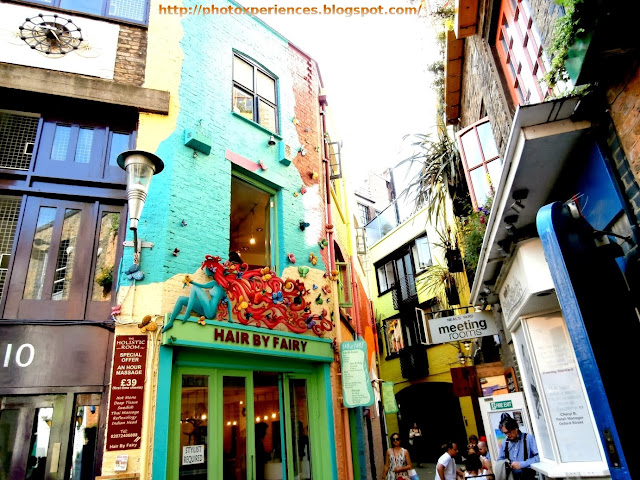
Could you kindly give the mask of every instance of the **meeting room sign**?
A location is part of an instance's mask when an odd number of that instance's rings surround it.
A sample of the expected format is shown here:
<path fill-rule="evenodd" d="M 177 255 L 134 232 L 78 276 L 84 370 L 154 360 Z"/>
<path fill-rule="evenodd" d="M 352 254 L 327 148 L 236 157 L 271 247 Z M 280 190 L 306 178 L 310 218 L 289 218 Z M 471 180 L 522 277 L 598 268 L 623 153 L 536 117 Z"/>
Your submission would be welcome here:
<path fill-rule="evenodd" d="M 431 340 L 431 344 L 436 344 L 456 341 L 460 341 L 492 335 L 499 334 L 493 316 L 493 312 L 475 312 L 466 314 L 431 319 L 428 321 Z"/>

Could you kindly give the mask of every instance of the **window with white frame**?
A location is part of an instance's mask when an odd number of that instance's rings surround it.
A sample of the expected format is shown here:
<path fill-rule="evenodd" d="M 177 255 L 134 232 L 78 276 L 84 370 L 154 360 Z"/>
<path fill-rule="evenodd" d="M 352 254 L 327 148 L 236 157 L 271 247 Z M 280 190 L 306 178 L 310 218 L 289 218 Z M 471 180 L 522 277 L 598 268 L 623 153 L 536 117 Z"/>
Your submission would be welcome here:
<path fill-rule="evenodd" d="M 262 67 L 242 56 L 234 53 L 233 60 L 233 111 L 243 117 L 256 123 L 271 132 L 278 133 L 278 107 L 276 91 L 276 78 Z"/>
<path fill-rule="evenodd" d="M 385 263 L 376 267 L 376 272 L 378 283 L 378 288 L 379 294 L 385 293 L 396 285 L 396 278 L 393 261 L 389 261 Z"/>
<path fill-rule="evenodd" d="M 502 164 L 488 117 L 486 117 L 478 122 L 460 131 L 457 135 L 457 140 L 463 163 L 466 178 L 472 202 L 474 208 L 485 206 L 491 197 L 498 182 L 502 171 Z"/>
<path fill-rule="evenodd" d="M 31 3 L 46 5 L 74 12 L 84 13 L 118 20 L 122 20 L 143 24 L 148 24 L 148 16 L 149 0 L 94 0 L 90 1 L 84 0 L 25 0 Z"/>
<path fill-rule="evenodd" d="M 366 205 L 358 203 L 359 219 L 361 225 L 363 226 L 367 224 L 370 220 L 369 207 Z"/>
<path fill-rule="evenodd" d="M 533 22 L 529 5 L 525 0 L 502 0 L 501 4 L 495 43 L 501 65 L 508 83 L 511 96 L 515 104 L 526 104 L 542 102 L 550 91 L 543 81 L 543 78 L 547 70 L 544 59 L 541 38 Z"/>
<path fill-rule="evenodd" d="M 417 273 L 427 268 L 432 265 L 432 260 L 428 238 L 427 236 L 423 236 L 416 239 L 414 244 L 412 247 L 412 253 L 415 266 Z"/>

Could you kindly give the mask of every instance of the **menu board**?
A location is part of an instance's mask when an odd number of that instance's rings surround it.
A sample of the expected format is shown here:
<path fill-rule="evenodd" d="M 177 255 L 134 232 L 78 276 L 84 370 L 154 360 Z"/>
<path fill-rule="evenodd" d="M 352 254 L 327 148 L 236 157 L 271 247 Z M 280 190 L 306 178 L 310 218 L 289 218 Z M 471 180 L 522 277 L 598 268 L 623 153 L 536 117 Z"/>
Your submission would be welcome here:
<path fill-rule="evenodd" d="M 348 408 L 352 408 L 362 406 L 369 406 L 374 402 L 373 392 L 368 371 L 367 350 L 367 345 L 365 341 L 351 341 L 340 343 L 341 372 L 343 395 L 343 403 Z"/>
<path fill-rule="evenodd" d="M 116 337 L 112 373 L 106 450 L 123 450 L 140 448 L 141 438 L 144 388 L 145 381 L 147 346 L 147 335 L 121 335 Z"/>

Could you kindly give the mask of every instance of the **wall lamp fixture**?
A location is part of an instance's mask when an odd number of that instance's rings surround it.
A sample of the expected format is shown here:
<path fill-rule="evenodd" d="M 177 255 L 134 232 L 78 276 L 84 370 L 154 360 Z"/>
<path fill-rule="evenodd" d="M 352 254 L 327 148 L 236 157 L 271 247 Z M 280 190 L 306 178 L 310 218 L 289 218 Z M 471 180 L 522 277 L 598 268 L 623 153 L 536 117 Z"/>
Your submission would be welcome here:
<path fill-rule="evenodd" d="M 126 173 L 127 192 L 129 215 L 129 229 L 133 231 L 134 238 L 133 242 L 125 242 L 125 246 L 134 246 L 134 264 L 139 264 L 141 247 L 153 247 L 153 243 L 147 242 L 138 242 L 137 233 L 138 224 L 147 195 L 152 176 L 161 172 L 164 167 L 163 161 L 158 157 L 152 153 L 138 150 L 129 150 L 121 153 L 117 158 L 117 163 Z"/>
<path fill-rule="evenodd" d="M 509 236 L 514 237 L 517 235 L 517 229 L 514 224 L 518 221 L 518 215 L 509 215 L 504 218 L 504 221 L 507 225 L 506 230 Z"/>
<path fill-rule="evenodd" d="M 274 136 L 272 134 L 269 139 L 268 144 L 269 146 L 273 146 L 276 145 L 276 141 Z"/>

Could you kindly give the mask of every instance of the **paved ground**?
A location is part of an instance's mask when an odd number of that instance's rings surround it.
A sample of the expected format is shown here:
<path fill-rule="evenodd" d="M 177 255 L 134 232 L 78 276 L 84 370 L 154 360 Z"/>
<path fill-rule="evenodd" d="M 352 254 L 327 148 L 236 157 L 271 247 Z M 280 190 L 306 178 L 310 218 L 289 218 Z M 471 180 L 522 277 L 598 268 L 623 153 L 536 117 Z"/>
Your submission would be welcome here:
<path fill-rule="evenodd" d="M 423 463 L 420 468 L 416 467 L 416 470 L 420 479 L 421 480 L 434 480 L 436 471 L 436 464 L 429 464 Z"/>

